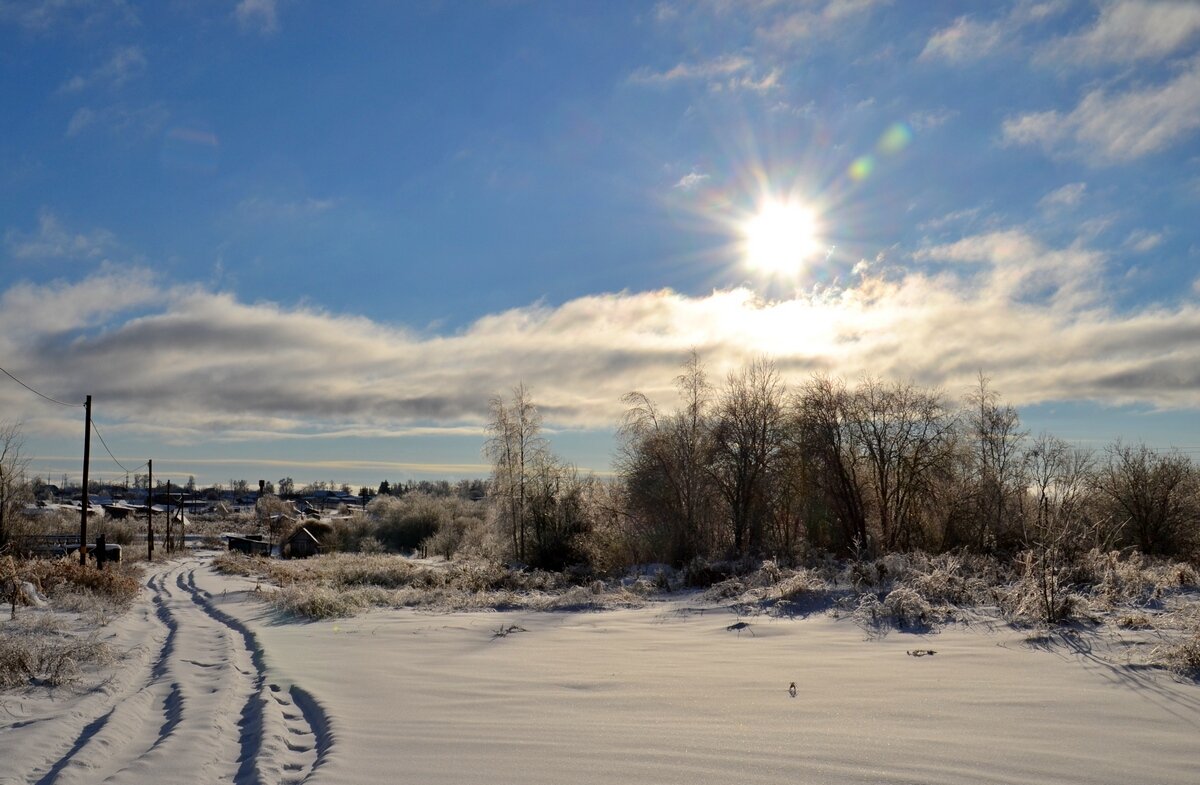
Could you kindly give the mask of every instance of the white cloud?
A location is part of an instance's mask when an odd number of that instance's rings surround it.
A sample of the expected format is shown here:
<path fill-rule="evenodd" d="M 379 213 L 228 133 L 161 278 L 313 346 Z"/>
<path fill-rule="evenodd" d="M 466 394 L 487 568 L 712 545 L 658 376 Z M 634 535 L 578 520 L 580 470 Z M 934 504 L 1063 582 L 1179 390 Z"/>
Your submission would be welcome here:
<path fill-rule="evenodd" d="M 66 134 L 70 138 L 78 135 L 96 122 L 97 118 L 97 114 L 95 110 L 86 107 L 82 107 L 74 112 L 68 123 Z"/>
<path fill-rule="evenodd" d="M 825 20 L 834 21 L 847 18 L 867 12 L 875 6 L 884 4 L 887 0 L 830 0 L 821 11 L 821 15 Z"/>
<path fill-rule="evenodd" d="M 746 90 L 763 93 L 777 88 L 782 71 L 778 68 L 773 68 L 764 73 L 755 68 L 754 62 L 747 57 L 739 55 L 725 55 L 711 60 L 699 62 L 682 62 L 665 71 L 655 71 L 645 68 L 639 69 L 629 76 L 629 81 L 635 84 L 663 86 L 681 82 L 697 81 L 705 83 L 711 91 L 735 91 Z"/>
<path fill-rule="evenodd" d="M 680 63 L 665 71 L 659 72 L 644 68 L 634 72 L 629 79 L 635 83 L 648 84 L 664 84 L 680 81 L 704 79 L 722 78 L 743 72 L 751 68 L 753 62 L 744 56 L 726 55 L 708 61 L 689 63 Z"/>
<path fill-rule="evenodd" d="M 1124 163 L 1167 148 L 1200 127 L 1200 58 L 1196 58 L 1184 70 L 1164 84 L 1134 88 L 1116 95 L 1099 88 L 1089 92 L 1071 112 L 1064 114 L 1054 110 L 1024 114 L 1006 119 L 1003 124 L 1003 138 L 1008 144 L 1040 146 L 1050 152 L 1063 152 L 1076 155 L 1094 164 Z"/>
<path fill-rule="evenodd" d="M 1087 185 L 1083 182 L 1067 184 L 1045 195 L 1037 204 L 1044 209 L 1063 208 L 1077 206 L 1082 200 L 1085 194 Z"/>
<path fill-rule="evenodd" d="M 913 112 L 908 117 L 908 121 L 914 130 L 922 131 L 940 127 L 958 115 L 958 110 L 943 109 Z"/>
<path fill-rule="evenodd" d="M 76 260 L 101 258 L 115 246 L 115 239 L 112 233 L 104 229 L 97 229 L 86 233 L 74 232 L 67 229 L 52 211 L 44 208 L 39 212 L 37 231 L 26 233 L 10 228 L 5 234 L 5 245 L 12 258 L 25 260 L 46 259 L 67 259 Z"/>
<path fill-rule="evenodd" d="M 1126 2 L 1109 3 L 1103 6 L 1094 24 L 1082 32 L 1059 39 L 1050 44 L 1041 55 L 1043 59 L 1083 62 L 1111 62 L 1124 63 L 1165 57 L 1180 50 L 1200 33 L 1200 4 L 1189 2 Z"/>
<path fill-rule="evenodd" d="M 844 25 L 864 16 L 874 7 L 885 3 L 878 0 L 831 0 L 825 3 L 810 3 L 806 4 L 765 2 L 759 6 L 760 16 L 757 35 L 770 44 L 786 47 L 814 38 L 829 38 L 835 36 Z M 747 3 L 733 3 L 730 9 L 735 13 L 747 13 Z"/>
<path fill-rule="evenodd" d="M 60 87 L 61 92 L 79 92 L 94 86 L 119 87 L 130 79 L 143 73 L 147 64 L 146 58 L 139 47 L 129 46 L 117 50 L 106 62 L 85 75 L 76 75 Z"/>
<path fill-rule="evenodd" d="M 999 47 L 1005 39 L 1005 28 L 1000 22 L 991 22 L 987 23 L 975 21 L 966 16 L 958 17 L 949 27 L 935 32 L 928 40 L 919 57 L 920 60 L 943 60 L 953 63 L 960 63 L 983 58 Z"/>
<path fill-rule="evenodd" d="M 755 92 L 764 93 L 772 90 L 779 86 L 779 79 L 782 73 L 781 69 L 773 68 L 763 76 L 756 78 L 751 75 L 745 75 L 727 80 L 725 83 L 716 82 L 711 85 L 715 88 L 721 88 L 733 90 L 749 90 Z"/>
<path fill-rule="evenodd" d="M 74 113 L 69 121 L 65 132 L 67 137 L 75 137 L 90 129 L 104 129 L 114 134 L 127 137 L 134 134 L 144 137 L 152 136 L 161 130 L 169 118 L 170 114 L 164 103 L 159 102 L 145 106 L 133 107 L 120 103 L 100 108 L 82 107 Z"/>
<path fill-rule="evenodd" d="M 698 187 L 704 182 L 710 178 L 710 175 L 692 171 L 680 178 L 672 187 L 679 190 L 689 191 Z"/>
<path fill-rule="evenodd" d="M 64 27 L 87 28 L 109 21 L 127 25 L 137 25 L 138 17 L 126 0 L 0 0 L 0 23 L 13 23 L 29 31 L 46 34 L 52 33 Z"/>
<path fill-rule="evenodd" d="M 925 221 L 919 224 L 918 228 L 924 231 L 936 231 L 951 226 L 973 223 L 981 215 L 983 207 L 973 207 L 957 210 Z"/>
<path fill-rule="evenodd" d="M 1046 248 L 1029 234 L 1019 230 L 1006 230 L 971 236 L 952 243 L 923 248 L 914 255 L 914 259 L 979 264 L 982 271 L 971 279 L 983 296 L 1006 302 L 1052 302 L 1059 306 L 1082 307 L 1099 298 L 1102 293 L 1090 282 L 1096 280 L 1102 271 L 1102 255 L 1079 246 L 1056 250 Z"/>
<path fill-rule="evenodd" d="M 55 282 L 39 286 L 18 282 L 0 294 L 0 355 L 10 358 L 16 366 L 46 367 L 46 359 L 36 349 L 38 343 L 50 335 L 63 335 L 71 331 L 102 323 L 144 306 L 162 294 L 152 274 L 145 270 L 109 269 L 92 275 L 77 283 Z M 65 393 L 75 384 L 71 383 L 57 388 Z M 11 363 L 6 368 L 17 370 Z"/>
<path fill-rule="evenodd" d="M 1123 243 L 1124 247 L 1136 253 L 1145 253 L 1150 251 L 1159 246 L 1165 239 L 1165 235 L 1160 232 L 1153 232 L 1145 230 L 1134 230 L 1126 239 Z"/>
<path fill-rule="evenodd" d="M 679 17 L 680 13 L 679 9 L 670 3 L 661 2 L 655 5 L 654 12 L 655 21 L 661 24 L 673 21 Z"/>
<path fill-rule="evenodd" d="M 233 13 L 242 31 L 254 31 L 265 35 L 277 32 L 278 28 L 278 5 L 277 0 L 240 0 Z"/>
<path fill-rule="evenodd" d="M 1065 0 L 1051 0 L 1047 2 L 1015 2 L 1006 15 L 987 21 L 981 21 L 966 15 L 959 17 L 947 27 L 934 32 L 927 41 L 918 59 L 926 61 L 943 61 L 958 64 L 979 60 L 1010 47 L 1017 42 L 1022 31 L 1028 26 L 1037 24 L 1067 8 L 1068 4 Z"/>

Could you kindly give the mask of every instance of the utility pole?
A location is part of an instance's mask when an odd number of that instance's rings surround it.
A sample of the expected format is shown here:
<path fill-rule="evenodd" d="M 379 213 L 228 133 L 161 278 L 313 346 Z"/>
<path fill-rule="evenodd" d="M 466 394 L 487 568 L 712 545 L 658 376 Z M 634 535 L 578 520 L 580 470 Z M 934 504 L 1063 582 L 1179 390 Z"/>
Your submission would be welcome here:
<path fill-rule="evenodd" d="M 152 459 L 148 459 L 147 463 L 148 469 L 148 478 L 147 483 L 148 487 L 147 504 L 147 557 L 148 561 L 152 560 L 154 544 L 153 543 L 153 482 Z"/>
<path fill-rule="evenodd" d="M 88 394 L 85 401 L 85 429 L 84 452 L 82 480 L 83 484 L 81 510 L 80 539 L 80 565 L 86 567 L 87 562 L 87 528 L 89 505 L 90 501 L 88 495 L 91 423 L 92 415 L 92 396 Z"/>
<path fill-rule="evenodd" d="M 167 507 L 166 527 L 166 535 L 164 544 L 166 552 L 169 554 L 173 549 L 172 544 L 172 534 L 171 517 L 172 513 L 171 506 L 171 483 L 168 478 L 166 485 L 167 498 L 166 509 Z"/>

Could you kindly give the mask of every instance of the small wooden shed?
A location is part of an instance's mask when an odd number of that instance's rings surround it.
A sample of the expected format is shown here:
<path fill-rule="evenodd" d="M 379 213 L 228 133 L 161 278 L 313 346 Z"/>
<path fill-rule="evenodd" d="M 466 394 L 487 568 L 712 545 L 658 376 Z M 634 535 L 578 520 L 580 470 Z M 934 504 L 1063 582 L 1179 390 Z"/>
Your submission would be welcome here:
<path fill-rule="evenodd" d="M 305 558 L 317 555 L 327 550 L 334 533 L 334 529 L 330 524 L 322 522 L 307 522 L 297 527 L 285 542 L 283 548 L 283 555 L 290 558 Z"/>
<path fill-rule="evenodd" d="M 271 549 L 270 543 L 264 540 L 261 535 L 241 536 L 234 536 L 232 535 L 228 537 L 228 547 L 230 551 L 236 551 L 250 555 L 260 555 L 269 556 Z"/>

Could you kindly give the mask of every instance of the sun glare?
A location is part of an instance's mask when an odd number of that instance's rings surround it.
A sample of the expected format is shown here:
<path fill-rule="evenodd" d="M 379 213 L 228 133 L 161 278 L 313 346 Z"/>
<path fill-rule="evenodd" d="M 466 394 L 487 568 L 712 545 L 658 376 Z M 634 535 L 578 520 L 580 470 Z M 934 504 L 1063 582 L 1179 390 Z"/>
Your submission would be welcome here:
<path fill-rule="evenodd" d="M 744 261 L 749 268 L 768 275 L 797 275 L 820 249 L 816 216 L 812 209 L 797 202 L 772 200 L 763 203 L 756 214 L 749 218 L 741 227 L 744 238 Z"/>

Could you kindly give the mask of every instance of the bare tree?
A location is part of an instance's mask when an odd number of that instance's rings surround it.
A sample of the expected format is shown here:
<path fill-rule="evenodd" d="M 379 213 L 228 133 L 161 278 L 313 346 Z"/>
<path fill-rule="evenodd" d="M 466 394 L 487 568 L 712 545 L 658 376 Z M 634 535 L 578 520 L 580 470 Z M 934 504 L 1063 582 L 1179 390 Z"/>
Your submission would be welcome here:
<path fill-rule="evenodd" d="M 868 377 L 858 387 L 851 399 L 848 420 L 856 444 L 863 450 L 882 547 L 888 551 L 911 546 L 917 527 L 916 514 L 932 491 L 937 473 L 945 468 L 952 439 L 954 422 L 938 392 L 923 390 L 910 383 L 886 383 Z"/>
<path fill-rule="evenodd" d="M 1028 475 L 1035 509 L 1025 516 L 1023 527 L 1023 551 L 1019 558 L 1025 579 L 1032 589 L 1038 617 L 1053 624 L 1070 615 L 1070 596 L 1063 575 L 1075 561 L 1079 552 L 1097 533 L 1100 526 L 1086 515 L 1088 486 L 1093 466 L 1091 452 L 1073 447 L 1060 439 L 1044 434 L 1035 440 L 1027 454 Z"/>
<path fill-rule="evenodd" d="M 1142 444 L 1135 446 L 1118 442 L 1107 448 L 1107 459 L 1095 476 L 1095 488 L 1116 514 L 1126 520 L 1132 543 L 1144 553 L 1177 554 L 1196 544 L 1200 527 L 1200 512 L 1197 508 L 1197 476 L 1195 467 L 1185 455 L 1177 452 L 1158 452 Z"/>
<path fill-rule="evenodd" d="M 811 473 L 811 481 L 834 523 L 834 546 L 845 552 L 858 545 L 865 547 L 868 539 L 867 520 L 868 507 L 865 456 L 856 441 L 856 431 L 851 424 L 851 394 L 842 382 L 825 376 L 815 376 L 793 397 L 791 406 L 798 442 Z"/>
<path fill-rule="evenodd" d="M 718 489 L 728 508 L 735 552 L 742 556 L 760 553 L 764 544 L 764 527 L 767 511 L 767 482 L 772 465 L 782 451 L 785 437 L 785 387 L 773 363 L 764 357 L 751 362 L 739 371 L 730 374 L 717 406 L 712 432 L 712 456 L 711 471 Z"/>
<path fill-rule="evenodd" d="M 561 463 L 547 451 L 540 457 L 544 462 L 533 474 L 528 501 L 532 532 L 531 563 L 541 569 L 560 570 L 581 560 L 583 549 L 582 535 L 588 530 L 587 484 L 573 465 Z"/>
<path fill-rule="evenodd" d="M 972 487 L 975 512 L 974 548 L 980 551 L 991 550 L 998 536 L 1015 527 L 1021 519 L 1021 504 L 1025 497 L 1025 467 L 1026 455 L 1022 449 L 1027 434 L 1020 429 L 1020 419 L 1015 407 L 1001 404 L 997 393 L 990 389 L 988 379 L 980 371 L 975 388 L 966 397 L 966 436 L 971 447 L 967 466 Z"/>
<path fill-rule="evenodd" d="M 628 497 L 628 506 L 643 522 L 660 558 L 675 564 L 685 564 L 695 556 L 706 552 L 709 536 L 707 529 L 712 491 L 707 469 L 710 453 L 709 428 L 712 391 L 697 353 L 693 350 L 675 382 L 683 405 L 673 413 L 664 415 L 644 393 L 632 392 L 622 398 L 628 407 L 619 432 L 621 443 L 618 464 Z"/>
<path fill-rule="evenodd" d="M 822 503 L 815 479 L 815 464 L 808 460 L 801 432 L 793 417 L 785 421 L 785 437 L 780 450 L 770 468 L 767 481 L 768 550 L 773 557 L 791 564 L 800 555 L 803 544 L 808 541 L 808 527 L 818 519 Z"/>
<path fill-rule="evenodd" d="M 1024 538 L 1027 543 L 1054 536 L 1064 527 L 1081 526 L 1086 518 L 1089 486 L 1094 468 L 1094 458 L 1090 451 L 1072 446 L 1063 440 L 1043 433 L 1034 440 L 1027 454 L 1028 479 L 1034 510 L 1025 517 Z M 1075 534 L 1082 534 L 1082 529 L 1076 529 Z"/>
<path fill-rule="evenodd" d="M 538 471 L 543 469 L 549 464 L 548 447 L 541 433 L 541 417 L 523 383 L 512 389 L 512 398 L 507 403 L 501 395 L 494 395 L 489 402 L 490 418 L 487 428 L 489 435 L 484 450 L 493 466 L 493 476 L 489 492 L 497 505 L 499 514 L 508 527 L 514 557 L 523 561 L 527 558 L 530 535 L 529 499 L 531 490 Z"/>
<path fill-rule="evenodd" d="M 21 423 L 0 420 L 0 546 L 5 545 L 11 535 L 12 527 L 22 505 L 29 500 L 29 486 L 26 480 L 26 471 L 30 460 L 23 455 L 24 440 Z"/>
<path fill-rule="evenodd" d="M 292 505 L 273 494 L 264 494 L 256 501 L 255 510 L 256 520 L 261 528 L 265 528 L 269 533 L 271 547 L 282 543 L 283 538 L 297 521 L 296 510 Z"/>

